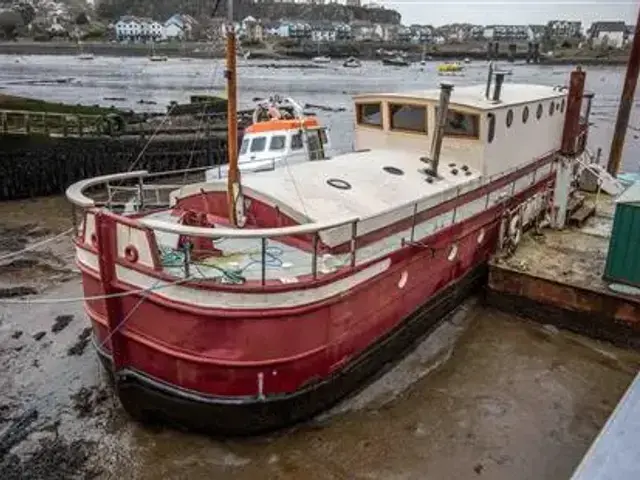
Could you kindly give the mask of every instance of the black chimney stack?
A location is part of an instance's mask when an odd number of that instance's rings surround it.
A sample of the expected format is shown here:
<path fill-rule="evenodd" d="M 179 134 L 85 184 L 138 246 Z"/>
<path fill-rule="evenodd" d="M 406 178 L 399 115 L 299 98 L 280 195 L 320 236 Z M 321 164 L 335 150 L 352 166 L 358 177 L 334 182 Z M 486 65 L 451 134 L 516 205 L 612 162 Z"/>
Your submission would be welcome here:
<path fill-rule="evenodd" d="M 500 101 L 500 97 L 501 93 L 502 85 L 504 81 L 505 74 L 503 73 L 496 73 L 496 81 L 493 98 L 493 101 L 496 102 Z"/>

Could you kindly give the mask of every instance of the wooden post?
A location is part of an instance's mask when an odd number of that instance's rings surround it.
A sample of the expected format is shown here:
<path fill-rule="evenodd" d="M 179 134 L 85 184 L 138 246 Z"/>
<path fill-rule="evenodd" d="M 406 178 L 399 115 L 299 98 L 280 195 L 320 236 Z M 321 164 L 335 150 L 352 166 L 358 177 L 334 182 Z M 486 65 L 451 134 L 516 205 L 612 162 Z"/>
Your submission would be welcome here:
<path fill-rule="evenodd" d="M 7 112 L 3 110 L 1 120 L 3 133 L 7 134 L 8 132 L 8 119 Z"/>
<path fill-rule="evenodd" d="M 631 111 L 634 101 L 634 97 L 638 78 L 640 71 L 640 8 L 639 10 L 635 30 L 633 42 L 627 66 L 627 70 L 618 112 L 610 153 L 607 169 L 611 175 L 616 176 L 619 172 L 624 144 Z"/>
<path fill-rule="evenodd" d="M 106 213 L 98 212 L 95 216 L 96 230 L 98 242 L 98 255 L 100 279 L 104 295 L 110 297 L 105 299 L 107 327 L 109 341 L 111 353 L 114 373 L 122 369 L 125 363 L 125 352 L 122 335 L 120 330 L 124 326 L 119 324 L 124 320 L 121 298 L 113 296 L 120 292 L 114 286 L 116 278 L 115 269 L 116 242 L 115 233 L 115 220 Z"/>
<path fill-rule="evenodd" d="M 586 75 L 579 66 L 571 73 L 570 80 L 570 84 L 567 101 L 561 148 L 561 153 L 566 156 L 573 156 L 577 154 L 577 141 L 580 131 L 580 118 L 584 93 L 585 79 Z"/>
<path fill-rule="evenodd" d="M 42 120 L 43 124 L 43 131 L 45 135 L 49 135 L 48 117 L 46 112 L 43 112 Z"/>
<path fill-rule="evenodd" d="M 62 126 L 63 136 L 66 137 L 68 136 L 68 130 L 67 117 L 64 113 L 62 116 Z"/>
<path fill-rule="evenodd" d="M 31 132 L 31 126 L 30 115 L 29 113 L 25 113 L 24 115 L 23 113 L 24 123 L 25 133 L 28 134 L 32 133 Z"/>
<path fill-rule="evenodd" d="M 233 0 L 228 0 L 227 7 L 228 20 L 227 35 L 226 65 L 228 117 L 228 132 L 227 136 L 228 168 L 227 195 L 229 218 L 230 222 L 233 226 L 237 226 L 237 220 L 236 200 L 237 196 L 240 192 L 240 176 L 238 168 L 238 144 L 237 118 L 236 65 L 236 46 L 235 29 L 233 21 Z"/>
<path fill-rule="evenodd" d="M 83 119 L 81 115 L 77 115 L 76 118 L 77 122 L 78 132 L 79 136 L 82 137 L 84 132 L 83 123 Z"/>

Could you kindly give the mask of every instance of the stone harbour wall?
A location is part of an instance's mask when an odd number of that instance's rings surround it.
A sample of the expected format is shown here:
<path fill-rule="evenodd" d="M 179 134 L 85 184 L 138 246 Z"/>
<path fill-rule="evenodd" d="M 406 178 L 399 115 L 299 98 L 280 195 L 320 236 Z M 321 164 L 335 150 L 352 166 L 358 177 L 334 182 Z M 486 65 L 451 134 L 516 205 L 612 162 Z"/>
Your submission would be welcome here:
<path fill-rule="evenodd" d="M 70 184 L 86 178 L 125 171 L 135 162 L 134 170 L 143 169 L 151 171 L 160 171 L 196 167 L 226 163 L 226 140 L 218 137 L 207 138 L 188 136 L 165 136 L 156 138 L 149 142 L 149 138 L 129 137 L 53 137 L 41 135 L 30 135 L 9 134 L 0 136 L 0 200 L 10 200 L 63 193 Z"/>

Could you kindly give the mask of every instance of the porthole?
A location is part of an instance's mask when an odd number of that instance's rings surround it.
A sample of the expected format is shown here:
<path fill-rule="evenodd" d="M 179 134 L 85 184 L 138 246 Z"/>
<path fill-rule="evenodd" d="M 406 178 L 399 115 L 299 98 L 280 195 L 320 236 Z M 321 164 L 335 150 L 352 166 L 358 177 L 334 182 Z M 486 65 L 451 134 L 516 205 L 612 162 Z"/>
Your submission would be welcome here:
<path fill-rule="evenodd" d="M 555 103 L 553 102 L 551 102 L 549 106 L 549 115 L 552 117 L 555 111 Z"/>
<path fill-rule="evenodd" d="M 522 122 L 526 124 L 528 120 L 529 116 L 529 108 L 526 106 L 525 106 L 522 113 Z"/>
<path fill-rule="evenodd" d="M 537 120 L 540 120 L 542 116 L 543 112 L 543 107 L 540 103 L 537 108 L 536 115 Z"/>
<path fill-rule="evenodd" d="M 343 190 L 348 190 L 352 188 L 350 183 L 346 181 L 339 179 L 332 178 L 332 179 L 327 180 L 327 184 L 335 188 Z"/>
<path fill-rule="evenodd" d="M 506 120 L 506 125 L 508 129 L 512 124 L 513 122 L 514 113 L 513 115 L 513 110 L 510 109 L 507 113 Z"/>
<path fill-rule="evenodd" d="M 494 140 L 495 136 L 495 130 L 496 118 L 494 114 L 489 112 L 488 117 L 488 128 L 487 139 L 488 143 L 490 143 Z"/>
<path fill-rule="evenodd" d="M 390 166 L 384 166 L 383 169 L 386 172 L 390 174 L 397 175 L 404 175 L 404 171 L 396 167 Z"/>
<path fill-rule="evenodd" d="M 457 256 L 458 250 L 457 244 L 454 243 L 451 247 L 449 251 L 448 257 L 447 257 L 449 261 L 453 261 L 455 260 Z"/>
<path fill-rule="evenodd" d="M 483 241 L 485 237 L 485 232 L 484 228 L 482 228 L 479 233 L 477 240 L 478 244 L 482 244 Z"/>
<path fill-rule="evenodd" d="M 564 113 L 565 105 L 565 101 L 564 99 L 561 101 L 560 108 L 561 113 Z"/>

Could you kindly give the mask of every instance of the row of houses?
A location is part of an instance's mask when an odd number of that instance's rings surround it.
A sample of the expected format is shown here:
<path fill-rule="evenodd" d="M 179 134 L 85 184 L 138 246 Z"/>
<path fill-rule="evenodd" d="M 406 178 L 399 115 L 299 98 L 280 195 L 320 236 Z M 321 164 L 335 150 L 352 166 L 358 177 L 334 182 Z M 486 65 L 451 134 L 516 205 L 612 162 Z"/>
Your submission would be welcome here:
<path fill-rule="evenodd" d="M 632 36 L 634 28 L 621 21 L 613 22 L 595 22 L 584 34 L 581 22 L 555 20 L 543 25 L 491 25 L 451 24 L 436 28 L 430 25 L 404 25 L 375 23 L 364 21 L 341 22 L 323 21 L 307 21 L 284 19 L 273 22 L 259 20 L 250 15 L 233 26 L 240 39 L 261 43 L 266 37 L 274 37 L 322 42 L 329 42 L 351 40 L 360 42 L 375 41 L 421 44 L 439 44 L 470 41 L 541 41 L 545 39 L 563 40 L 568 39 L 589 40 L 594 46 L 605 45 L 618 48 L 624 46 Z M 115 24 L 117 40 L 131 42 L 151 40 L 156 41 L 192 39 L 197 21 L 188 15 L 176 14 L 163 23 L 147 18 L 129 16 L 123 17 Z M 214 36 L 223 35 L 227 24 L 224 18 L 213 18 L 207 28 L 213 28 Z"/>
<path fill-rule="evenodd" d="M 175 14 L 166 21 L 162 23 L 150 18 L 130 16 L 124 16 L 119 19 L 114 26 L 117 40 L 123 42 L 158 41 L 189 39 L 195 26 L 197 25 L 197 21 L 191 16 L 182 14 Z"/>

